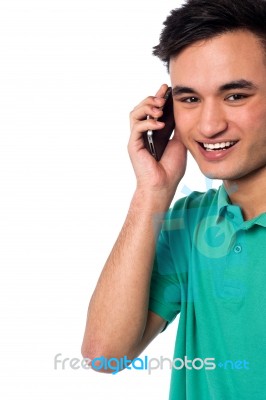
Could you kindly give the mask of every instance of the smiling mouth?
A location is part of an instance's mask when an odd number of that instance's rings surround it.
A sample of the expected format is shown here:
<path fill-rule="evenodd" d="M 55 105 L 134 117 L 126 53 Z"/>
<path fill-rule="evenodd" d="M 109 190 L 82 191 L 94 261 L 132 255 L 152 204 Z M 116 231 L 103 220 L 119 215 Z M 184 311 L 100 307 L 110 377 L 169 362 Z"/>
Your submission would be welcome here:
<path fill-rule="evenodd" d="M 223 151 L 227 150 L 232 147 L 238 142 L 236 141 L 227 141 L 229 142 L 211 143 L 206 143 L 198 142 L 202 148 L 206 151 L 211 152 L 215 151 L 219 151 L 223 150 Z"/>

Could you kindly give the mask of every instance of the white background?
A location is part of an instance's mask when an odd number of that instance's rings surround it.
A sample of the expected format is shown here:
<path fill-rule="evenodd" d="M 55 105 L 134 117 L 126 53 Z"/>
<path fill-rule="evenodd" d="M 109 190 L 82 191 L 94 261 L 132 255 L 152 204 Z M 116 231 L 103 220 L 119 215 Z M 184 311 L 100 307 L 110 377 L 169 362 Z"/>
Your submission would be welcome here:
<path fill-rule="evenodd" d="M 126 149 L 129 133 L 129 111 L 148 95 L 153 95 L 162 83 L 170 83 L 164 64 L 151 55 L 152 47 L 157 44 L 164 21 L 170 10 L 180 5 L 181 1 L 127 0 L 1 0 L 0 5 L 0 257 L 1 277 L 0 282 L 1 320 L 0 398 L 7 400 L 20 399 L 35 400 L 84 398 L 89 399 L 167 399 L 171 372 L 167 369 L 154 371 L 150 376 L 145 371 L 124 371 L 115 376 L 68 368 L 54 370 L 54 357 L 58 352 L 64 357 L 81 357 L 80 351 L 89 299 L 101 270 L 124 220 L 135 185 L 135 180 Z M 178 319 L 142 353 L 151 357 L 172 357 Z M 176 194 L 176 199 L 192 190 L 206 190 L 206 182 L 190 158 L 187 172 Z"/>

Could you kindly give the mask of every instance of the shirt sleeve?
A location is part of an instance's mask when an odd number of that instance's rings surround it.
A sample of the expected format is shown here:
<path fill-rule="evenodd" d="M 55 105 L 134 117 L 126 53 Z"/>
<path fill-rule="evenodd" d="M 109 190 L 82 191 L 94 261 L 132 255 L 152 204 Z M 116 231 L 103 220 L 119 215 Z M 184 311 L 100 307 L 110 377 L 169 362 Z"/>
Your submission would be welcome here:
<path fill-rule="evenodd" d="M 164 329 L 170 324 L 181 311 L 191 294 L 188 293 L 189 283 L 188 284 L 189 270 L 193 262 L 192 255 L 193 242 L 195 245 L 194 233 L 199 221 L 207 216 L 206 212 L 210 213 L 211 206 L 217 215 L 217 202 L 215 199 L 216 190 L 211 188 L 208 192 L 204 193 L 194 191 L 188 196 L 177 200 L 172 208 L 166 213 L 160 234 L 157 241 L 150 286 L 149 305 L 149 309 L 163 318 L 167 323 Z"/>
<path fill-rule="evenodd" d="M 173 224 L 178 225 L 177 220 L 171 220 L 169 224 L 169 220 L 164 223 L 158 238 L 156 248 L 153 268 L 150 287 L 149 309 L 160 316 L 167 321 L 167 323 L 164 329 L 165 330 L 168 324 L 172 322 L 181 310 L 181 289 L 171 249 L 170 240 L 170 235 L 177 231 L 173 228 Z"/>

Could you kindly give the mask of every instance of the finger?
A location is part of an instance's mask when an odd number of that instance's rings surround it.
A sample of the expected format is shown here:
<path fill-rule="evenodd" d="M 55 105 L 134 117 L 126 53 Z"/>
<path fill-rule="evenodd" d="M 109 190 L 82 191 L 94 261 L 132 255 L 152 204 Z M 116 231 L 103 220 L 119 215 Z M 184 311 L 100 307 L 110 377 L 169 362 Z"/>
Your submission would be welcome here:
<path fill-rule="evenodd" d="M 158 118 L 162 116 L 163 112 L 160 107 L 157 107 L 155 102 L 155 105 L 144 105 L 141 107 L 135 109 L 131 114 L 131 119 L 134 124 L 135 121 L 142 120 L 143 120 L 147 118 L 147 116 L 154 118 Z"/>
<path fill-rule="evenodd" d="M 161 86 L 155 95 L 155 97 L 164 97 L 165 94 L 168 88 L 168 85 L 166 84 L 165 84 L 161 85 Z"/>
<path fill-rule="evenodd" d="M 149 104 L 154 106 L 161 107 L 164 105 L 165 101 L 164 96 L 167 90 L 168 86 L 165 84 L 163 84 L 156 93 L 156 95 L 154 96 L 150 96 L 146 98 L 142 101 L 136 106 L 134 108 L 132 111 L 132 112 L 137 109 L 143 106 L 144 105 Z"/>
<path fill-rule="evenodd" d="M 143 107 L 144 106 L 152 106 L 161 108 L 165 103 L 165 99 L 161 97 L 150 96 L 141 102 L 135 107 L 134 108 L 131 113 L 135 114 L 134 113 L 134 111 L 139 109 Z"/>
<path fill-rule="evenodd" d="M 134 140 L 133 141 L 137 140 L 142 137 L 144 133 L 150 130 L 155 131 L 163 128 L 164 127 L 164 123 L 160 123 L 160 122 L 153 119 L 146 119 L 148 120 L 140 121 L 136 122 L 132 128 L 130 137 L 130 141 Z"/>

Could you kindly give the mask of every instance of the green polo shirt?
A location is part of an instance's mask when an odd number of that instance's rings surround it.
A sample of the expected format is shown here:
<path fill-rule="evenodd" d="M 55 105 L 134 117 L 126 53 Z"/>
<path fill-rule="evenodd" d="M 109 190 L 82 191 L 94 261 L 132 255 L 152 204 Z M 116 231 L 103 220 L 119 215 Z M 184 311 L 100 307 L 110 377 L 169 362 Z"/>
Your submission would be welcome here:
<path fill-rule="evenodd" d="M 170 324 L 180 312 L 171 376 L 170 400 L 266 400 L 266 394 L 266 229 L 266 212 L 249 221 L 244 221 L 240 207 L 231 203 L 223 185 L 218 190 L 212 189 L 204 193 L 194 192 L 187 197 L 178 200 L 166 216 L 158 239 L 151 282 L 149 309 L 163 318 Z M 165 363 L 165 368 L 169 368 L 169 363 Z"/>

